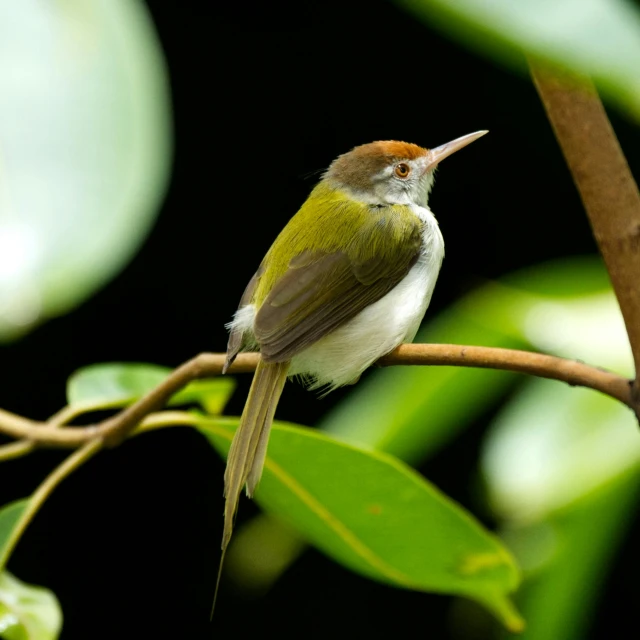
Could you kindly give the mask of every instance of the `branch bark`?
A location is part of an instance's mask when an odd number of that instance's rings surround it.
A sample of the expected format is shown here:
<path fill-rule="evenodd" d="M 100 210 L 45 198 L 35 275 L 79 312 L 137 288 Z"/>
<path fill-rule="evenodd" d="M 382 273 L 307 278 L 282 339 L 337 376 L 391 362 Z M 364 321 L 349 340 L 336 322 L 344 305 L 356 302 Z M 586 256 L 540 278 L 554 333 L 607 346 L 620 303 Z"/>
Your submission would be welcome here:
<path fill-rule="evenodd" d="M 633 386 L 633 407 L 640 421 L 640 282 L 640 193 L 606 113 L 594 87 L 589 81 L 560 75 L 531 63 L 531 69 L 534 81 L 585 207 L 596 240 L 605 262 L 625 323 L 635 363 L 636 376 Z"/>
<path fill-rule="evenodd" d="M 408 365 L 456 366 L 499 369 L 534 375 L 566 382 L 571 385 L 591 388 L 615 399 L 630 407 L 634 407 L 630 381 L 618 375 L 583 363 L 554 356 L 517 350 L 485 347 L 441 344 L 404 344 L 379 361 L 380 366 Z M 81 427 L 64 427 L 51 423 L 38 423 L 5 412 L 0 414 L 0 433 L 44 446 L 68 448 L 78 447 L 92 440 L 98 440 L 108 446 L 114 446 L 121 442 L 146 416 L 162 407 L 170 397 L 193 380 L 220 375 L 227 354 L 202 353 L 174 370 L 163 382 L 131 406 L 98 424 Z M 230 373 L 252 372 L 260 359 L 257 353 L 240 354 L 230 369 Z"/>

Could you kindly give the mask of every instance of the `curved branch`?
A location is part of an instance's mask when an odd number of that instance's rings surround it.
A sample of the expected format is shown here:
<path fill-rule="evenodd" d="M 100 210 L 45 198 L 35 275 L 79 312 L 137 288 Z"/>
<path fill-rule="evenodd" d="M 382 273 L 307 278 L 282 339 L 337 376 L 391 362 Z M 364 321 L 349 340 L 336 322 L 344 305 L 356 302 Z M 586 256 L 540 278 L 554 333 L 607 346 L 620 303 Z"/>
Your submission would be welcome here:
<path fill-rule="evenodd" d="M 517 350 L 475 346 L 439 344 L 403 344 L 378 362 L 382 366 L 407 365 L 458 366 L 507 370 L 563 381 L 571 385 L 587 387 L 609 396 L 632 408 L 634 405 L 629 381 L 618 375 L 580 362 L 549 355 Z M 193 380 L 220 375 L 227 354 L 202 353 L 174 370 L 163 382 L 134 404 L 112 417 L 96 425 L 81 427 L 57 427 L 48 423 L 37 423 L 9 414 L 11 419 L 6 421 L 0 412 L 0 432 L 51 447 L 75 448 L 93 439 L 98 439 L 109 446 L 114 446 L 121 442 L 145 417 L 163 406 L 169 398 Z M 259 361 L 259 353 L 246 353 L 239 355 L 230 369 L 230 373 L 252 372 Z"/>
<path fill-rule="evenodd" d="M 635 363 L 636 377 L 634 384 L 634 408 L 640 420 L 640 193 L 606 113 L 594 87 L 589 81 L 560 75 L 531 64 L 534 81 L 585 207 L 597 243 L 606 265 L 624 320 Z"/>
<path fill-rule="evenodd" d="M 29 440 L 19 440 L 19 441 L 0 446 L 0 462 L 21 457 L 30 453 L 36 448 L 36 444 Z"/>
<path fill-rule="evenodd" d="M 21 457 L 27 455 L 32 452 L 37 448 L 38 442 L 32 439 L 27 438 L 15 442 L 0 446 L 0 462 Z M 78 405 L 66 405 L 49 418 L 46 424 L 49 427 L 57 428 L 69 423 L 75 418 L 82 414 L 85 411 L 79 409 Z M 8 428 L 21 428 L 33 426 L 37 428 L 40 424 L 2 410 L 0 410 L 0 432 L 3 432 L 3 425 L 8 425 Z"/>

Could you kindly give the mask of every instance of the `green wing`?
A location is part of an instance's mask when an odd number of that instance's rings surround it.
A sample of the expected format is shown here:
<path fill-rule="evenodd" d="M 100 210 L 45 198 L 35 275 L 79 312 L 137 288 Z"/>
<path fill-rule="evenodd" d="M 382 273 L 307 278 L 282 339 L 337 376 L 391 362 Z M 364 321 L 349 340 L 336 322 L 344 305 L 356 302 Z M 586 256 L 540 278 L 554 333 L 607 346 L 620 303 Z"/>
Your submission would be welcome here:
<path fill-rule="evenodd" d="M 325 190 L 321 183 L 296 215 L 280 234 L 245 292 L 241 306 L 251 301 L 258 309 L 254 323 L 254 336 L 265 362 L 284 362 L 351 319 L 368 306 L 380 299 L 401 281 L 420 257 L 422 246 L 422 223 L 409 207 L 394 205 L 376 208 L 355 202 L 339 192 Z M 229 362 L 241 348 L 243 337 L 231 335 Z"/>
<path fill-rule="evenodd" d="M 287 361 L 304 349 L 357 315 L 363 309 L 380 299 L 400 282 L 419 257 L 419 242 L 416 249 L 401 256 L 398 262 L 392 264 L 374 259 L 361 263 L 351 260 L 345 253 L 321 254 L 302 254 L 304 264 L 300 264 L 294 259 L 285 275 L 278 281 L 256 315 L 254 331 L 264 361 L 270 363 Z"/>

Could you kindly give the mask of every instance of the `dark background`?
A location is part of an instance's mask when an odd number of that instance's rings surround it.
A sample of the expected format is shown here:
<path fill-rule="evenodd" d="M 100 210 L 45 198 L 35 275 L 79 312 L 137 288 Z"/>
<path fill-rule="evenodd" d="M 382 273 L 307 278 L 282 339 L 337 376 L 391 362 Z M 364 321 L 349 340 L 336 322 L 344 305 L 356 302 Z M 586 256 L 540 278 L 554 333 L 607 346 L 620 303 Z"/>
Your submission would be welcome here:
<path fill-rule="evenodd" d="M 159 220 L 142 250 L 123 273 L 74 313 L 46 324 L 21 341 L 1 348 L 0 406 L 36 418 L 45 418 L 63 405 L 65 378 L 79 366 L 102 361 L 147 361 L 174 366 L 203 350 L 224 351 L 225 329 L 245 285 L 275 236 L 303 201 L 317 178 L 308 176 L 354 145 L 389 137 L 432 147 L 481 128 L 491 134 L 443 163 L 430 201 L 446 240 L 447 254 L 430 312 L 440 310 L 481 281 L 551 258 L 594 252 L 595 246 L 578 198 L 536 94 L 527 77 L 514 75 L 458 47 L 384 1 L 299 3 L 292 8 L 263 3 L 161 2 L 149 3 L 168 62 L 173 94 L 176 147 L 173 177 Z M 214 624 L 208 623 L 222 524 L 222 462 L 199 435 L 186 429 L 164 430 L 103 453 L 59 487 L 33 523 L 12 556 L 9 568 L 23 580 L 48 586 L 60 597 L 65 616 L 64 638 L 221 638 L 258 633 L 285 638 L 457 637 L 450 625 L 452 599 L 388 588 L 354 575 L 314 551 L 307 552 L 263 599 L 251 600 L 223 585 Z M 487 416 L 421 471 L 446 492 L 482 516 L 472 496 L 475 458 Z M 590 638 L 607 638 L 609 621 L 634 624 L 633 568 L 638 566 L 629 543 L 609 579 Z M 29 494 L 63 454 L 44 451 L 27 459 L 5 463 L 0 470 L 0 503 Z M 278 417 L 312 425 L 345 391 L 322 400 L 290 384 L 279 407 Z M 640 141 L 637 127 L 611 114 L 633 169 L 640 170 Z M 229 411 L 239 413 L 249 381 L 242 377 Z M 253 504 L 242 502 L 239 520 L 256 512 Z"/>

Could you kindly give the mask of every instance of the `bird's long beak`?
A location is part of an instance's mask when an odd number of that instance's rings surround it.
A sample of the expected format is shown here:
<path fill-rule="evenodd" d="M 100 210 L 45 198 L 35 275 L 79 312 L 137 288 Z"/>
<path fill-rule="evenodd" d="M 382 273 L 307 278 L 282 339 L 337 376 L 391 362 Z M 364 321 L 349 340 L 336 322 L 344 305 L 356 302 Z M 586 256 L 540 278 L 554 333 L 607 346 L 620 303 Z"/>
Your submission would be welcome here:
<path fill-rule="evenodd" d="M 429 154 L 430 160 L 426 167 L 425 171 L 431 169 L 441 162 L 442 160 L 471 143 L 488 133 L 488 130 L 482 130 L 461 137 L 432 149 L 431 149 Z"/>

